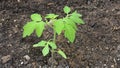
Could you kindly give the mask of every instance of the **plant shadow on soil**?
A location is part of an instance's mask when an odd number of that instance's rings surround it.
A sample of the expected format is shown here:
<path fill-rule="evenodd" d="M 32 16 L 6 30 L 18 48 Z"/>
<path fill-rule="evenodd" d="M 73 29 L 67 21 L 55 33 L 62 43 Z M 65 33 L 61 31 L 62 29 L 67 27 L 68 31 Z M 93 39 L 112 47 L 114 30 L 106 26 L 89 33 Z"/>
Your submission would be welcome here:
<path fill-rule="evenodd" d="M 51 64 L 51 59 L 50 61 L 51 56 L 49 54 L 47 57 L 43 57 L 41 53 L 41 48 L 33 48 L 32 45 L 43 39 L 47 40 L 48 39 L 52 37 L 52 35 L 49 30 L 45 30 L 44 33 L 41 38 L 37 38 L 34 33 L 33 35 L 29 37 L 23 39 L 22 37 L 22 33 L 23 29 L 22 28 L 24 24 L 28 21 L 30 21 L 30 18 L 29 18 L 32 13 L 39 13 L 44 16 L 49 13 L 55 13 L 61 15 L 61 17 L 64 16 L 63 11 L 64 10 L 62 10 L 65 5 L 70 6 L 72 10 L 76 10 L 83 15 L 83 18 L 86 24 L 84 25 L 80 25 L 78 26 L 78 30 L 76 34 L 76 39 L 74 43 L 68 43 L 66 39 L 62 37 L 58 37 L 58 42 L 59 46 L 58 47 L 62 49 L 66 54 L 69 58 L 66 60 L 60 56 L 55 54 L 55 68 L 120 68 L 120 7 L 120 1 L 118 0 L 5 0 L 7 1 L 2 0 L 1 2 L 0 0 L 0 68 L 50 68 Z"/>

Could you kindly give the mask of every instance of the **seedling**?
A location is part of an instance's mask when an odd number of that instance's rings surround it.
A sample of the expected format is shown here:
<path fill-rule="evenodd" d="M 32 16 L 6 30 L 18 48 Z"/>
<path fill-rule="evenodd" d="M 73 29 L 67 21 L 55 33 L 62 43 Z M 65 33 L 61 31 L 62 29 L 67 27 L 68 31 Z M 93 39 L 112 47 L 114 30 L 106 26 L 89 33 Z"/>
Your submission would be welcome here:
<path fill-rule="evenodd" d="M 34 31 L 35 31 L 35 32 L 37 36 L 37 37 L 41 37 L 42 34 L 44 30 L 46 25 L 53 29 L 53 39 L 47 40 L 49 41 L 42 40 L 36 44 L 33 45 L 33 47 L 43 47 L 42 52 L 43 56 L 47 56 L 51 51 L 51 55 L 53 58 L 53 55 L 55 52 L 62 56 L 63 58 L 67 59 L 67 57 L 65 53 L 61 50 L 57 48 L 56 37 L 57 36 L 61 34 L 62 32 L 64 33 L 64 37 L 68 39 L 71 43 L 73 43 L 75 39 L 75 33 L 76 35 L 77 26 L 75 25 L 80 24 L 84 24 L 84 21 L 81 19 L 82 15 L 78 13 L 76 12 L 78 11 L 75 11 L 71 13 L 71 9 L 67 6 L 66 5 L 63 9 L 63 10 L 66 15 L 66 16 L 62 18 L 58 18 L 59 15 L 53 14 L 47 14 L 45 17 L 46 22 L 45 20 L 45 22 L 43 21 L 41 15 L 36 13 L 31 15 L 31 21 L 24 25 L 23 30 L 24 28 L 23 34 L 23 38 L 24 38 L 31 35 Z"/>

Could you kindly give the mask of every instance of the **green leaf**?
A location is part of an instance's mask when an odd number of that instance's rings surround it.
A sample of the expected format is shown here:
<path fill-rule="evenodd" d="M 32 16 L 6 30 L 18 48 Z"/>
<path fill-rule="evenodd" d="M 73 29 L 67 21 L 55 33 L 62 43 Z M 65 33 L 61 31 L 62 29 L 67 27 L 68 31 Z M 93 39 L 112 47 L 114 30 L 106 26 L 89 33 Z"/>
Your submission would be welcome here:
<path fill-rule="evenodd" d="M 66 14 L 67 14 L 71 11 L 70 7 L 67 6 L 66 5 L 63 9 Z"/>
<path fill-rule="evenodd" d="M 78 11 L 74 11 L 71 15 L 73 16 L 82 17 L 82 15 L 78 13 L 76 12 Z"/>
<path fill-rule="evenodd" d="M 57 47 L 55 43 L 53 42 L 49 42 L 49 46 L 50 45 L 52 49 L 57 49 Z"/>
<path fill-rule="evenodd" d="M 64 27 L 64 23 L 62 19 L 59 19 L 55 21 L 53 25 L 54 25 L 54 28 L 58 35 L 60 35 Z"/>
<path fill-rule="evenodd" d="M 81 24 L 85 24 L 83 20 L 77 16 L 70 16 L 71 21 L 72 20 L 76 23 Z"/>
<path fill-rule="evenodd" d="M 33 47 L 41 47 L 46 46 L 47 41 L 46 43 L 46 41 L 41 41 L 38 43 L 33 45 Z"/>
<path fill-rule="evenodd" d="M 53 19 L 59 16 L 60 15 L 50 14 L 46 14 L 48 15 L 44 18 L 48 18 Z"/>
<path fill-rule="evenodd" d="M 41 21 L 42 19 L 41 15 L 36 13 L 31 15 L 31 19 L 34 21 Z"/>
<path fill-rule="evenodd" d="M 45 46 L 47 42 L 45 41 L 41 41 L 37 44 L 40 46 Z"/>
<path fill-rule="evenodd" d="M 71 25 L 67 24 L 65 24 L 65 31 L 64 35 L 69 41 L 73 43 L 75 39 L 75 35 L 76 31 L 75 30 Z"/>
<path fill-rule="evenodd" d="M 49 46 L 47 45 L 43 48 L 42 52 L 43 56 L 46 56 L 49 52 Z"/>
<path fill-rule="evenodd" d="M 28 22 L 28 23 L 24 25 L 23 30 L 23 38 L 27 36 L 29 36 L 34 32 L 35 26 L 35 22 Z"/>
<path fill-rule="evenodd" d="M 67 59 L 67 57 L 65 53 L 63 51 L 59 50 L 56 52 L 61 55 L 63 58 Z"/>
<path fill-rule="evenodd" d="M 40 47 L 39 44 L 34 44 L 33 47 Z"/>
<path fill-rule="evenodd" d="M 74 21 L 68 18 L 64 18 L 64 21 L 68 24 L 72 26 L 76 31 L 77 29 L 77 27 L 76 24 L 73 22 Z"/>
<path fill-rule="evenodd" d="M 42 20 L 41 22 L 36 23 L 36 33 L 39 38 L 42 34 L 44 29 L 45 24 Z"/>

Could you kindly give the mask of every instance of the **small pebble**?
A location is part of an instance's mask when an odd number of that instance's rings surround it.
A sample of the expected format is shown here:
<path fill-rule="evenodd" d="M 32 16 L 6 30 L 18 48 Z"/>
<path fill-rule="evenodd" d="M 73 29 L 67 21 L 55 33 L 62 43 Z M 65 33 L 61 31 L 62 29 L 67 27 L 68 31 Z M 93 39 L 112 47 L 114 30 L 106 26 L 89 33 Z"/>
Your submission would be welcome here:
<path fill-rule="evenodd" d="M 25 55 L 24 57 L 28 62 L 30 59 L 31 58 L 27 55 Z"/>
<path fill-rule="evenodd" d="M 18 0 L 16 1 L 20 2 L 22 1 Z"/>
<path fill-rule="evenodd" d="M 105 63 L 103 66 L 107 66 Z"/>
<path fill-rule="evenodd" d="M 39 68 L 42 68 L 40 65 Z"/>
<path fill-rule="evenodd" d="M 119 61 L 120 59 L 116 59 Z"/>
<path fill-rule="evenodd" d="M 120 50 L 120 45 L 118 45 L 117 48 L 117 50 Z"/>
<path fill-rule="evenodd" d="M 106 47 L 104 48 L 108 50 L 109 48 L 110 47 Z"/>
<path fill-rule="evenodd" d="M 5 21 L 5 19 L 1 19 L 1 21 Z"/>
<path fill-rule="evenodd" d="M 111 65 L 111 68 L 114 68 L 114 65 Z"/>
<path fill-rule="evenodd" d="M 15 23 L 17 20 L 14 20 Z"/>
<path fill-rule="evenodd" d="M 24 62 L 21 62 L 21 64 L 22 66 Z"/>
<path fill-rule="evenodd" d="M 117 12 L 117 16 L 118 14 L 119 16 L 120 12 Z"/>
<path fill-rule="evenodd" d="M 6 45 L 9 47 L 10 47 L 13 45 L 11 44 Z"/>

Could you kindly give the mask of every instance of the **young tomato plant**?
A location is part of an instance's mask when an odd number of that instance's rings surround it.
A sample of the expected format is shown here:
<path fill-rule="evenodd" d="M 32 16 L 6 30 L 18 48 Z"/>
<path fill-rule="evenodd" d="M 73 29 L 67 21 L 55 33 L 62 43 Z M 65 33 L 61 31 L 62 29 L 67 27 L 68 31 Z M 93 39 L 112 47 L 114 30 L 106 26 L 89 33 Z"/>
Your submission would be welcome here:
<path fill-rule="evenodd" d="M 55 52 L 62 56 L 63 58 L 67 59 L 67 57 L 65 53 L 61 50 L 57 48 L 56 40 L 56 36 L 62 34 L 60 33 L 64 32 L 64 37 L 68 39 L 71 43 L 73 43 L 75 39 L 75 33 L 76 35 L 77 26 L 75 25 L 80 24 L 84 24 L 84 21 L 81 19 L 82 15 L 78 13 L 76 12 L 78 11 L 71 12 L 71 9 L 67 6 L 66 5 L 63 9 L 63 10 L 66 15 L 66 16 L 62 18 L 58 18 L 59 15 L 53 14 L 47 14 L 45 17 L 46 21 L 44 22 L 42 19 L 41 15 L 36 13 L 31 15 L 31 21 L 24 25 L 23 30 L 24 28 L 23 33 L 23 38 L 24 38 L 31 35 L 34 31 L 35 31 L 35 32 L 37 36 L 37 37 L 41 37 L 42 34 L 44 30 L 46 25 L 51 26 L 49 27 L 53 29 L 53 39 L 51 40 L 47 40 L 49 41 L 42 40 L 36 44 L 33 45 L 33 47 L 43 47 L 42 52 L 43 56 L 47 56 L 51 51 L 51 55 L 53 58 L 53 55 Z"/>

